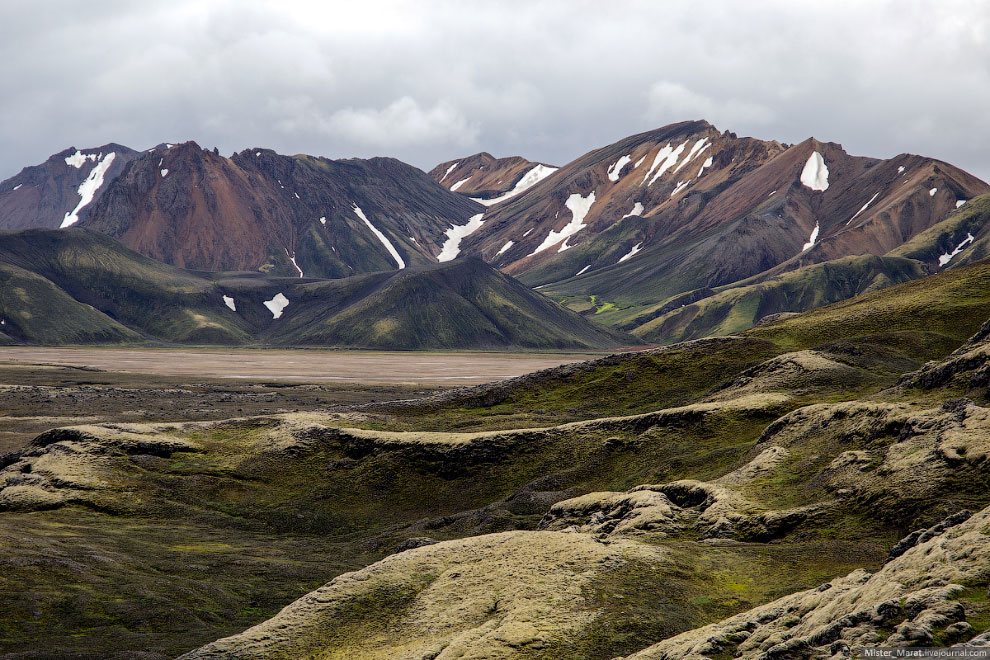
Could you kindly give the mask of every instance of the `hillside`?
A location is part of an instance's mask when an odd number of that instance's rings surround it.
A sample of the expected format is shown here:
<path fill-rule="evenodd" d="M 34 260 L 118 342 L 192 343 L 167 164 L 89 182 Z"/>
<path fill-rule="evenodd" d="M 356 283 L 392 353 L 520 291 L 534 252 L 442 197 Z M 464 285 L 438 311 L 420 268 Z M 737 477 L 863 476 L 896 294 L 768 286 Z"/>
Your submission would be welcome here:
<path fill-rule="evenodd" d="M 228 158 L 189 142 L 176 145 L 164 144 L 140 154 L 114 144 L 74 155 L 56 154 L 43 166 L 28 169 L 0 186 L 0 228 L 53 228 L 76 223 L 112 236 L 142 254 L 173 265 L 201 270 L 253 270 L 285 276 L 339 277 L 436 262 L 449 232 L 485 207 L 439 186 L 422 171 L 391 158 L 333 160 L 302 155 L 282 156 L 269 149 L 247 149 Z M 86 177 L 84 210 L 69 223 L 62 223 L 62 207 L 79 201 L 79 195 L 56 191 L 78 186 L 81 179 Z M 117 148 L 117 158 L 102 153 L 109 148 Z"/>
<path fill-rule="evenodd" d="M 32 228 L 55 228 L 72 225 L 87 216 L 106 189 L 106 184 L 118 176 L 129 162 L 139 157 L 140 153 L 119 144 L 108 144 L 101 147 L 81 150 L 71 147 L 51 156 L 43 163 L 25 168 L 15 176 L 0 183 L 0 231 Z"/>
<path fill-rule="evenodd" d="M 949 164 L 905 153 L 887 160 L 848 155 L 838 144 L 809 139 L 794 145 L 741 137 L 700 120 L 675 124 L 632 136 L 579 157 L 522 193 L 493 206 L 469 229 L 459 245 L 461 252 L 478 255 L 575 310 L 628 330 L 656 318 L 660 307 L 698 301 L 726 288 L 769 280 L 803 268 L 850 257 L 884 256 L 941 222 L 972 199 L 990 190 L 989 185 Z M 863 288 L 844 286 L 825 293 L 820 302 L 839 299 Z M 672 342 L 684 337 L 679 331 L 663 336 L 650 335 L 652 341 Z M 889 282 L 903 281 L 904 272 L 890 274 Z M 780 311 L 801 311 L 809 296 L 797 307 Z"/>
<path fill-rule="evenodd" d="M 469 196 L 487 206 L 501 202 L 520 194 L 560 168 L 540 163 L 529 161 L 519 156 L 497 159 L 485 152 L 440 164 L 428 172 L 435 181 L 449 190 Z"/>
<path fill-rule="evenodd" d="M 741 337 L 714 338 L 569 365 L 507 381 L 408 400 L 210 422 L 86 423 L 45 433 L 0 461 L 0 521 L 8 563 L 0 585 L 15 595 L 3 613 L 4 651 L 44 657 L 123 657 L 154 645 L 153 658 L 423 657 L 465 654 L 512 659 L 709 657 L 725 652 L 744 658 L 827 655 L 832 644 L 945 645 L 980 637 L 988 630 L 987 441 L 990 418 L 986 389 L 990 266 L 978 262 L 754 328 Z"/>
<path fill-rule="evenodd" d="M 0 317 L 4 334 L 17 342 L 49 344 L 104 343 L 150 339 L 178 343 L 238 345 L 242 344 L 346 346 L 413 349 L 436 348 L 599 348 L 635 344 L 636 338 L 594 324 L 473 258 L 334 280 L 288 278 L 248 272 L 212 273 L 179 269 L 138 254 L 101 233 L 76 228 L 0 233 L 0 274 L 8 284 L 0 295 Z"/>

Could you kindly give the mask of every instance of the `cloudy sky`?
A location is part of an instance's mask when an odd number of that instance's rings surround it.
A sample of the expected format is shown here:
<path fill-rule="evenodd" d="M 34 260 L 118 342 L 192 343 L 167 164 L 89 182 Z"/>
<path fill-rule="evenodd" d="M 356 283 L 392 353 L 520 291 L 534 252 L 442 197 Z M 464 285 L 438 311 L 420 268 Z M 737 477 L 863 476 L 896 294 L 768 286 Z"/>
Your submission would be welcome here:
<path fill-rule="evenodd" d="M 190 139 L 226 154 L 255 145 L 332 157 L 391 155 L 426 169 L 442 161 L 482 150 L 559 164 L 627 135 L 685 119 L 705 118 L 739 134 L 795 142 L 810 136 L 841 143 L 850 153 L 887 157 L 906 151 L 942 158 L 990 180 L 990 8 L 981 0 L 806 2 L 795 0 L 658 1 L 508 0 L 387 2 L 383 1 L 148 0 L 4 0 L 0 5 L 0 51 L 4 72 L 0 98 L 0 180 L 68 146 L 89 147 L 115 141 L 138 149 Z"/>

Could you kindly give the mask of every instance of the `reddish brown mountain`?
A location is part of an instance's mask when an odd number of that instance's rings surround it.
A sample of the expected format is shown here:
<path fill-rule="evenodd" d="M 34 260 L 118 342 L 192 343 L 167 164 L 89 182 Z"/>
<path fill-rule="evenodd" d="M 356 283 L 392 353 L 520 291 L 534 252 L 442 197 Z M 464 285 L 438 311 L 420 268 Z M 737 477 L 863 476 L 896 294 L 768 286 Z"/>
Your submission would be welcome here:
<path fill-rule="evenodd" d="M 73 224 L 80 218 L 84 218 L 105 190 L 108 183 L 122 172 L 127 163 L 139 156 L 139 152 L 118 144 L 108 144 L 101 147 L 80 150 L 71 147 L 52 156 L 42 164 L 25 168 L 15 176 L 0 184 L 0 229 L 57 228 L 65 224 Z"/>
<path fill-rule="evenodd" d="M 305 156 L 283 156 L 266 149 L 245 150 L 228 159 L 191 142 L 147 153 L 133 162 L 111 183 L 82 225 L 111 235 L 138 252 L 174 265 L 201 270 L 259 270 L 293 276 L 336 277 L 435 262 L 448 230 L 452 225 L 460 225 L 484 208 L 469 199 L 445 190 L 416 168 L 390 158 L 335 160 Z"/>
<path fill-rule="evenodd" d="M 440 163 L 428 173 L 441 185 L 449 190 L 470 196 L 487 205 L 494 204 L 520 194 L 557 170 L 556 166 L 530 161 L 518 156 L 496 159 L 485 151 L 462 159 Z"/>
<path fill-rule="evenodd" d="M 739 137 L 702 121 L 680 123 L 630 137 L 582 156 L 520 195 L 489 208 L 478 230 L 461 241 L 461 251 L 477 254 L 506 271 L 562 299 L 587 299 L 599 312 L 604 301 L 610 310 L 632 309 L 661 302 L 686 292 L 712 289 L 752 277 L 851 255 L 884 254 L 945 218 L 959 203 L 989 190 L 988 184 L 944 162 L 905 154 L 886 161 L 849 155 L 837 144 L 809 139 L 797 145 Z M 617 321 L 616 312 L 611 310 L 599 319 Z"/>

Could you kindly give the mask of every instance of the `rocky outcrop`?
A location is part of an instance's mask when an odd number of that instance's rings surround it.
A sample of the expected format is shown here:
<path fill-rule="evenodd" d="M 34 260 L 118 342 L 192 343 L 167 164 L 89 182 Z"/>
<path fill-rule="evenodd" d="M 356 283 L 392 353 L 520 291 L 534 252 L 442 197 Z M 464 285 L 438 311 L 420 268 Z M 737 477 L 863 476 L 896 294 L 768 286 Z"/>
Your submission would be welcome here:
<path fill-rule="evenodd" d="M 812 589 L 785 597 L 720 622 L 673 637 L 631 656 L 627 660 L 677 660 L 727 654 L 733 657 L 772 660 L 786 658 L 849 657 L 854 647 L 883 645 L 895 647 L 931 645 L 937 635 L 959 642 L 975 635 L 966 620 L 974 612 L 961 597 L 970 586 L 983 589 L 990 578 L 990 510 L 984 510 L 967 521 L 950 526 L 892 559 L 875 573 L 860 570 Z"/>

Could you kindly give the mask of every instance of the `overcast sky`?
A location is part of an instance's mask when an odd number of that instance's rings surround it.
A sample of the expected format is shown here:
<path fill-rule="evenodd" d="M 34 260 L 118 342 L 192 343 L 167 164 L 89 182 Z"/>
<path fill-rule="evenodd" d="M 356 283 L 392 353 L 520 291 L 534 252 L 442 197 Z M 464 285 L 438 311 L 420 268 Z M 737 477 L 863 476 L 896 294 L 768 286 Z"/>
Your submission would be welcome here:
<path fill-rule="evenodd" d="M 990 181 L 990 6 L 980 0 L 804 2 L 798 0 L 656 1 L 381 1 L 145 0 L 1 0 L 0 5 L 0 180 L 69 146 L 90 147 L 114 141 L 139 149 L 191 139 L 225 154 L 255 146 L 334 157 L 392 155 L 427 170 L 442 161 L 480 151 L 559 164 L 628 135 L 681 120 L 703 118 L 738 134 L 795 142 L 810 136 L 841 143 L 852 154 L 886 157 L 906 151 L 945 159 Z"/>

